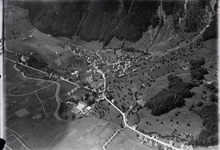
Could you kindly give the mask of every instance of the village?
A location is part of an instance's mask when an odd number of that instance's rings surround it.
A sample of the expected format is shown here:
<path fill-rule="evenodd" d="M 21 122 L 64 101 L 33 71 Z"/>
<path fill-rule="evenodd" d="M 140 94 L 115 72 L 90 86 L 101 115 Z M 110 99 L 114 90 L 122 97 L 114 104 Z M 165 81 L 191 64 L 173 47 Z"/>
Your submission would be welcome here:
<path fill-rule="evenodd" d="M 126 123 L 132 114 L 137 113 L 138 110 L 146 104 L 143 98 L 143 93 L 139 92 L 155 83 L 155 77 L 149 73 L 155 71 L 161 66 L 153 65 L 139 65 L 147 62 L 151 62 L 157 60 L 157 55 L 156 57 L 149 53 L 145 53 L 144 55 L 140 52 L 135 53 L 127 51 L 121 52 L 123 50 L 108 49 L 102 52 L 95 52 L 70 43 L 65 46 L 65 50 L 70 51 L 75 55 L 80 58 L 87 61 L 88 66 L 88 70 L 85 72 L 81 72 L 77 70 L 70 73 L 48 72 L 45 78 L 46 80 L 59 81 L 64 81 L 74 83 L 76 87 L 67 92 L 65 96 L 70 97 L 64 101 L 64 110 L 59 114 L 65 119 L 69 118 L 72 119 L 76 119 L 88 116 L 91 116 L 91 113 L 96 104 L 106 100 L 106 96 L 112 104 L 126 114 Z M 20 57 L 18 62 L 24 65 L 28 65 L 28 61 L 31 55 L 35 55 L 32 53 L 28 53 L 25 55 L 15 54 Z M 189 62 L 180 62 L 179 67 L 183 72 L 189 69 Z M 125 95 L 121 95 L 121 83 L 126 84 L 122 86 L 122 90 L 125 86 L 130 89 Z M 83 95 L 79 98 L 75 99 L 76 96 L 81 89 L 87 90 L 87 93 Z M 22 109 L 15 113 L 19 116 L 27 115 L 27 110 Z M 137 85 L 135 77 L 142 77 L 138 74 L 141 73 L 145 81 L 142 79 L 137 79 L 142 83 Z M 151 145 L 147 140 L 140 138 L 140 142 L 144 144 Z M 38 113 L 34 118 L 38 119 L 43 118 Z M 137 129 L 137 123 L 131 127 L 135 130 Z M 110 84 L 119 82 L 116 90 L 114 84 Z M 209 84 L 213 83 L 207 80 L 204 80 L 205 83 Z M 144 70 L 149 70 L 148 74 L 141 72 Z M 180 148 L 185 146 L 179 145 Z M 124 96 L 127 97 L 125 101 Z M 169 143 L 168 145 L 174 145 Z"/>

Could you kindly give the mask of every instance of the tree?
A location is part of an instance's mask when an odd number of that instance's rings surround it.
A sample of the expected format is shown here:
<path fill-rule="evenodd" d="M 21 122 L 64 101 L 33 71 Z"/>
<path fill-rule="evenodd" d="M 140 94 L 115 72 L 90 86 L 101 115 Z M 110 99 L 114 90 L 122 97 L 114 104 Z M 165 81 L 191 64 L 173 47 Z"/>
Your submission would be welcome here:
<path fill-rule="evenodd" d="M 218 89 L 216 87 L 214 82 L 210 83 L 212 84 L 206 84 L 205 86 L 211 91 L 215 93 L 219 92 L 218 91 Z"/>
<path fill-rule="evenodd" d="M 201 102 L 198 102 L 197 106 L 200 107 L 204 106 L 203 105 L 203 102 L 199 101 Z"/>
<path fill-rule="evenodd" d="M 213 92 L 210 96 L 210 101 L 214 102 L 218 102 L 218 98 Z"/>

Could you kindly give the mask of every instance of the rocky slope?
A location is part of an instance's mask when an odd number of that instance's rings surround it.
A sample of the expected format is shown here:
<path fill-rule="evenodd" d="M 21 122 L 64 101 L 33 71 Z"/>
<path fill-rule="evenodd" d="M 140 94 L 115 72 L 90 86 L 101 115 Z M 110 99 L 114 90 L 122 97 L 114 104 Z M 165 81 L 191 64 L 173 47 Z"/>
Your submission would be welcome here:
<path fill-rule="evenodd" d="M 43 32 L 56 36 L 66 36 L 71 37 L 75 35 L 86 41 L 96 40 L 101 41 L 106 45 L 110 42 L 113 37 L 115 37 L 120 40 L 124 40 L 134 42 L 138 41 L 143 36 L 144 32 L 152 30 L 154 34 L 151 38 L 151 45 L 158 41 L 162 42 L 166 39 L 170 39 L 180 33 L 198 32 L 208 24 L 216 8 L 215 3 L 213 4 L 212 0 L 196 0 L 192 1 L 188 0 L 156 0 L 152 1 L 130 0 L 116 0 L 94 1 L 83 0 L 77 1 L 66 0 L 64 1 L 51 1 L 47 2 L 43 1 L 27 1 L 17 2 L 17 4 L 29 10 L 29 18 L 31 22 L 35 27 Z"/>

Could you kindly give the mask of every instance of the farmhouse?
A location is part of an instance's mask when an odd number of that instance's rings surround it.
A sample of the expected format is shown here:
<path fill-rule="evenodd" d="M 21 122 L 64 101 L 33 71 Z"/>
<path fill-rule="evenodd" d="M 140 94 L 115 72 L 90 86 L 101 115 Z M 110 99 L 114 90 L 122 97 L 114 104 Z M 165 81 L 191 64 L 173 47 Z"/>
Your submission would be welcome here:
<path fill-rule="evenodd" d="M 73 109 L 71 111 L 76 114 L 80 114 L 79 113 L 84 111 L 86 109 L 87 105 L 87 104 L 81 101 L 80 100 L 76 107 L 73 107 Z"/>
<path fill-rule="evenodd" d="M 81 101 L 79 101 L 78 105 L 75 107 L 78 109 L 81 111 L 82 111 L 86 108 L 87 104 Z"/>
<path fill-rule="evenodd" d="M 41 119 L 42 117 L 42 115 L 41 114 L 37 114 L 32 118 L 35 119 Z"/>
<path fill-rule="evenodd" d="M 25 63 L 26 63 L 29 58 L 30 57 L 22 55 L 21 57 L 21 61 Z"/>
<path fill-rule="evenodd" d="M 88 114 L 89 112 L 92 108 L 93 107 L 89 106 L 85 108 L 84 114 Z"/>

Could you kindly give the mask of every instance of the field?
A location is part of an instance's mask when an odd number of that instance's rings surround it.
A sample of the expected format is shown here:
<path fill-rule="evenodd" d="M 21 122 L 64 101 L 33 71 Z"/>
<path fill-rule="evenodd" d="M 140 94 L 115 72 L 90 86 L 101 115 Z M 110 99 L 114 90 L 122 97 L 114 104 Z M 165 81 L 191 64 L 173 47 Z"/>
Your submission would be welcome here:
<path fill-rule="evenodd" d="M 77 56 L 76 56 L 65 46 L 69 43 L 67 40 L 60 38 L 59 39 L 46 34 L 39 31 L 31 25 L 27 18 L 28 11 L 13 5 L 9 5 L 5 11 L 6 15 L 6 23 L 4 23 L 8 26 L 6 29 L 5 35 L 7 40 L 6 45 L 6 49 L 12 51 L 16 52 L 23 55 L 29 55 L 30 53 L 34 53 L 36 58 L 47 63 L 47 67 L 54 70 L 63 75 L 65 75 L 69 72 L 79 71 L 84 73 L 87 68 L 86 62 Z"/>
<path fill-rule="evenodd" d="M 108 61 L 108 63 L 113 63 L 117 61 L 117 55 L 111 52 L 106 52 L 102 53 L 102 56 L 101 56 L 103 59 Z"/>
<path fill-rule="evenodd" d="M 7 25 L 6 31 L 8 31 L 4 34 L 6 34 L 6 38 L 7 40 L 18 39 L 24 37 L 29 36 L 29 30 L 33 28 L 33 27 L 26 18 L 28 14 L 28 11 L 15 6 L 9 5 L 7 5 L 4 14 L 7 19 L 5 19 L 5 28 Z"/>
<path fill-rule="evenodd" d="M 128 121 L 131 126 L 137 124 L 139 131 L 150 134 L 153 133 L 158 133 L 162 138 L 171 137 L 177 137 L 177 143 L 190 141 L 193 138 L 197 138 L 202 130 L 205 128 L 202 124 L 203 120 L 199 117 L 198 113 L 203 107 L 213 103 L 215 103 L 210 101 L 211 95 L 213 91 L 211 91 L 205 87 L 205 84 L 200 83 L 197 87 L 193 87 L 190 91 L 195 94 L 190 98 L 185 98 L 185 106 L 175 109 L 169 112 L 159 116 L 153 116 L 148 108 L 144 107 L 144 103 L 159 93 L 159 92 L 168 87 L 169 83 L 167 79 L 168 75 L 173 74 L 181 78 L 184 82 L 191 83 L 193 79 L 192 80 L 190 69 L 190 61 L 198 59 L 202 57 L 205 61 L 205 65 L 201 66 L 204 68 L 207 68 L 208 72 L 205 76 L 204 82 L 212 82 L 216 83 L 216 67 L 215 44 L 216 46 L 215 40 L 209 40 L 202 43 L 198 44 L 193 43 L 188 46 L 178 49 L 159 58 L 155 53 L 150 59 L 146 59 L 140 58 L 136 64 L 137 70 L 129 73 L 132 80 L 138 91 L 137 96 L 142 96 L 143 99 L 140 105 L 142 105 L 143 108 L 138 109 L 138 111 L 130 116 Z"/>
<path fill-rule="evenodd" d="M 8 150 L 10 150 L 8 146 L 9 144 L 10 146 L 10 148 L 14 149 L 18 149 L 27 150 L 30 148 L 28 147 L 23 144 L 21 139 L 20 139 L 16 136 L 10 131 L 6 131 L 7 133 L 5 134 L 9 135 L 7 137 L 8 141 L 6 147 L 3 149 Z"/>
<path fill-rule="evenodd" d="M 5 62 L 6 66 L 6 85 L 7 89 L 6 94 L 6 122 L 7 130 L 15 132 L 13 133 L 9 133 L 5 136 L 9 136 L 6 140 L 12 142 L 9 146 L 14 147 L 19 140 L 14 140 L 14 143 L 9 139 L 10 135 L 17 136 L 16 134 L 23 138 L 22 143 L 27 143 L 31 146 L 27 146 L 37 149 L 47 148 L 45 147 L 52 145 L 53 141 L 50 136 L 55 133 L 57 128 L 59 129 L 62 127 L 66 128 L 67 123 L 60 122 L 55 118 L 53 114 L 57 106 L 56 101 L 54 97 L 56 86 L 56 84 L 50 82 L 39 80 L 30 79 L 25 77 L 19 72 L 13 68 L 14 63 L 10 61 L 6 60 Z M 50 125 L 55 124 L 52 132 Z"/>
<path fill-rule="evenodd" d="M 55 118 L 54 113 L 57 106 L 55 98 L 55 94 L 57 86 L 55 83 L 44 81 L 29 79 L 25 77 L 19 72 L 13 68 L 14 63 L 10 61 L 6 60 L 6 70 L 7 74 L 6 78 L 7 82 L 6 85 L 10 91 L 6 93 L 7 99 L 6 105 L 7 105 L 6 111 L 7 115 L 6 123 L 8 131 L 13 131 L 14 133 L 9 132 L 6 136 L 7 136 L 8 146 L 12 148 L 16 148 L 25 149 L 26 145 L 28 148 L 41 149 L 51 148 L 57 144 L 56 148 L 58 149 L 59 145 L 67 142 L 69 138 L 74 140 L 76 143 L 74 145 L 76 149 L 81 149 L 86 139 L 88 146 L 87 148 L 90 149 L 92 145 L 95 147 L 99 147 L 101 148 L 104 143 L 106 138 L 117 129 L 117 127 L 108 123 L 108 122 L 99 120 L 95 118 L 87 118 L 78 120 L 69 122 L 59 121 Z M 61 88 L 60 89 L 60 96 L 65 98 L 65 94 L 75 87 L 75 86 L 67 82 L 60 81 Z M 81 89 L 75 94 L 79 98 L 85 95 L 85 90 Z M 25 115 L 21 116 L 22 114 L 16 112 L 22 109 L 26 109 Z M 22 143 L 15 137 L 17 133 L 23 139 Z M 83 143 L 80 148 L 78 142 L 81 140 Z M 98 140 L 100 140 L 100 143 L 94 143 Z M 24 142 L 29 144 L 22 146 Z M 75 140 L 75 136 L 79 139 L 80 140 Z M 88 125 L 84 122 L 88 122 L 90 120 Z M 78 134 L 72 134 L 76 132 Z"/>
<path fill-rule="evenodd" d="M 53 84 L 49 87 L 44 89 L 44 90 L 37 91 L 36 93 L 41 101 L 41 102 L 44 106 L 45 110 L 47 110 L 47 114 L 49 115 L 53 115 L 54 112 L 57 106 L 55 98 L 55 94 L 57 86 L 55 83 Z"/>
<path fill-rule="evenodd" d="M 70 97 L 66 94 L 69 92 L 73 89 L 76 88 L 76 85 L 74 85 L 68 82 L 62 81 L 57 82 L 61 85 L 60 94 L 59 92 L 59 97 L 64 101 L 65 101 Z"/>
<path fill-rule="evenodd" d="M 96 118 L 85 118 L 72 122 L 70 126 L 66 131 L 66 135 L 61 141 L 57 143 L 58 144 L 52 148 L 55 150 L 59 150 L 63 149 L 68 150 L 74 149 L 75 150 L 102 150 L 102 147 L 106 141 L 106 140 L 110 135 L 114 133 L 114 132 L 117 128 L 116 126 L 110 123 L 103 120 L 100 120 Z"/>
<path fill-rule="evenodd" d="M 129 150 L 127 149 L 136 150 L 153 150 L 153 148 L 146 145 L 142 144 L 139 142 L 138 142 L 137 138 L 136 133 L 128 129 L 123 129 L 125 130 L 120 131 L 107 146 L 107 149 L 122 150 Z M 155 147 L 154 149 L 156 149 Z"/>
<path fill-rule="evenodd" d="M 123 122 L 121 114 L 112 106 L 106 101 L 102 101 L 101 103 L 95 103 L 95 105 L 91 112 L 90 112 L 89 116 L 96 116 L 94 117 L 104 119 L 111 122 L 115 124 L 117 124 L 117 126 L 121 126 L 122 122 Z"/>
<path fill-rule="evenodd" d="M 68 99 L 71 99 L 72 98 L 76 100 L 82 100 L 83 99 L 83 95 L 84 96 L 90 92 L 89 90 L 82 88 L 79 89 L 74 93 L 70 96 L 69 97 Z"/>
<path fill-rule="evenodd" d="M 201 123 L 202 121 L 198 115 L 193 112 L 188 111 L 188 109 L 186 106 L 185 108 L 183 107 L 184 108 L 179 108 L 172 111 L 168 113 L 157 117 L 150 114 L 150 110 L 149 110 L 146 108 L 141 109 L 138 113 L 139 118 L 140 116 L 140 121 L 138 124 L 138 128 L 148 133 L 152 132 L 156 132 L 163 136 L 173 135 L 175 129 L 178 133 L 188 134 L 192 134 L 196 137 L 203 128 Z M 189 123 L 189 126 L 186 125 Z"/>
<path fill-rule="evenodd" d="M 112 92 L 111 94 L 114 98 L 114 101 L 115 105 L 119 107 L 119 109 L 125 112 L 129 109 L 129 105 L 130 107 L 134 101 L 134 93 L 136 90 L 133 84 L 131 84 L 130 79 L 129 81 L 128 77 L 117 78 L 115 77 L 108 77 L 106 83 L 107 81 L 107 85 Z"/>
<path fill-rule="evenodd" d="M 7 94 L 11 94 L 18 95 L 27 93 L 32 92 L 36 90 L 46 86 L 52 83 L 46 81 L 34 80 L 26 78 L 21 74 L 23 73 L 18 72 L 13 66 L 16 64 L 10 61 L 6 60 L 5 59 L 6 70 L 5 75 L 6 73 L 6 85 L 5 83 L 6 88 L 6 92 Z"/>

